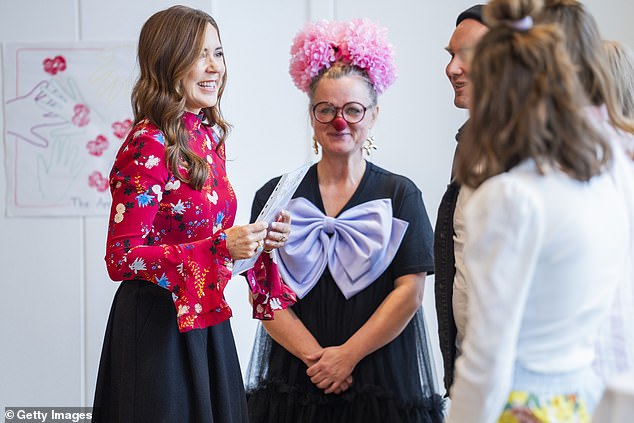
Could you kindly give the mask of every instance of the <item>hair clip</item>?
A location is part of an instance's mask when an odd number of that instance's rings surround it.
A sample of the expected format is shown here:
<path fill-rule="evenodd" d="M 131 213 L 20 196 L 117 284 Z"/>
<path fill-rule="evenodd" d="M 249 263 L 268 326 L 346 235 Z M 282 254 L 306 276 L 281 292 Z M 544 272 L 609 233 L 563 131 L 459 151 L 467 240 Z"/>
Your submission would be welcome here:
<path fill-rule="evenodd" d="M 513 21 L 512 22 L 512 27 L 520 31 L 526 31 L 530 30 L 533 26 L 534 23 L 532 17 L 528 15 L 524 17 L 524 18 Z"/>

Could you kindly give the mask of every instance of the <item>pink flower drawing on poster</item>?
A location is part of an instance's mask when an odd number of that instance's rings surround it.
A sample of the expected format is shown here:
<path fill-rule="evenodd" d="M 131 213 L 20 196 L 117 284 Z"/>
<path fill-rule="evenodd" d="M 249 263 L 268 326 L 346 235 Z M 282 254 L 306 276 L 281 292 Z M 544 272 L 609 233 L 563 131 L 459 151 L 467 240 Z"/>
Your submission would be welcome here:
<path fill-rule="evenodd" d="M 126 136 L 132 125 L 132 120 L 130 119 L 126 119 L 120 122 L 114 122 L 112 125 L 113 132 L 116 137 L 120 139 L 122 139 Z"/>
<path fill-rule="evenodd" d="M 66 70 L 66 60 L 63 56 L 59 55 L 51 59 L 52 58 L 47 58 L 43 61 L 44 71 L 51 75 L 55 75 L 59 72 L 62 72 Z"/>
<path fill-rule="evenodd" d="M 108 188 L 108 179 L 103 176 L 100 171 L 93 171 L 89 176 L 88 181 L 88 185 L 93 188 L 94 188 L 99 192 L 105 192 Z"/>
<path fill-rule="evenodd" d="M 87 105 L 82 103 L 79 103 L 74 106 L 73 110 L 74 114 L 71 121 L 75 126 L 82 127 L 88 125 L 90 121 L 90 109 Z"/>
<path fill-rule="evenodd" d="M 106 137 L 102 135 L 98 135 L 95 140 L 92 140 L 87 143 L 86 147 L 89 153 L 90 154 L 98 157 L 102 155 L 105 150 L 109 147 L 109 143 Z"/>

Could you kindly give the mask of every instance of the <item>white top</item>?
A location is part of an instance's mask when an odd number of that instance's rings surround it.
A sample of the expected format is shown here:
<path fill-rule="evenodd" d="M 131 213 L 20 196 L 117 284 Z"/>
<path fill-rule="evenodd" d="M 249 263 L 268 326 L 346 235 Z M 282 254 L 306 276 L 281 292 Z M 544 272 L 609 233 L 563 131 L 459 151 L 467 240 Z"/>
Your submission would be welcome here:
<path fill-rule="evenodd" d="M 454 235 L 453 239 L 454 241 L 455 273 L 453 284 L 452 304 L 454 320 L 456 325 L 457 331 L 456 341 L 457 355 L 461 355 L 461 346 L 466 329 L 468 300 L 468 291 L 463 258 L 463 253 L 465 237 L 465 232 L 464 213 L 467 202 L 473 193 L 473 189 L 466 186 L 462 186 L 457 197 L 453 221 Z"/>
<path fill-rule="evenodd" d="M 616 376 L 625 372 L 634 372 L 634 253 L 630 258 L 630 265 L 624 274 L 618 286 L 614 302 L 610 309 L 610 316 L 603 324 L 599 331 L 599 335 L 596 345 L 596 359 L 593 366 L 600 379 L 606 383 Z M 615 170 L 616 178 L 630 209 L 634 214 L 634 173 L 634 148 L 634 136 L 615 129 L 609 122 L 609 118 L 605 106 L 599 107 L 587 107 L 586 111 L 590 119 L 611 143 L 614 152 Z M 632 236 L 634 240 L 634 227 Z"/>
<path fill-rule="evenodd" d="M 489 179 L 475 191 L 465 211 L 465 225 L 467 233 L 464 249 L 464 260 L 470 293 L 467 328 L 461 355 L 456 362 L 456 380 L 451 393 L 452 400 L 447 421 L 451 423 L 489 423 L 497 420 L 513 386 L 513 375 L 516 364 L 532 372 L 547 373 L 582 370 L 590 367 L 594 357 L 594 345 L 598 327 L 608 312 L 620 273 L 625 266 L 630 247 L 629 217 L 624 200 L 611 174 L 607 173 L 586 182 L 576 181 L 556 170 L 547 170 L 546 175 L 538 175 L 533 162 L 525 162 L 508 172 Z"/>

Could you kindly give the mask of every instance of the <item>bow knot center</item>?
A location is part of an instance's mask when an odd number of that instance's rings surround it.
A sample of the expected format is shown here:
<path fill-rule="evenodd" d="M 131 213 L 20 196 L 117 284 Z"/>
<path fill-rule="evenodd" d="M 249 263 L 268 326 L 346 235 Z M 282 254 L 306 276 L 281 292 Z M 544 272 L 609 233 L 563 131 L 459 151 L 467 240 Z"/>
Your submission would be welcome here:
<path fill-rule="evenodd" d="M 325 216 L 324 218 L 323 225 L 324 230 L 327 234 L 332 235 L 335 231 L 335 227 L 336 219 L 333 217 L 329 216 Z"/>

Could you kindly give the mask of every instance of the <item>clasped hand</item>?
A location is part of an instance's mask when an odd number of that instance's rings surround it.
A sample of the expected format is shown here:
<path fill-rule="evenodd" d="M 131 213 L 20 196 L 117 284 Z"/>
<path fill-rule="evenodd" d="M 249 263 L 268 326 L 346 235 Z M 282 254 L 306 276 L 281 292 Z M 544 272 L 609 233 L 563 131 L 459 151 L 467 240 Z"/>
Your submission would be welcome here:
<path fill-rule="evenodd" d="M 309 356 L 308 360 L 315 363 L 310 365 L 306 371 L 311 380 L 318 388 L 323 389 L 326 394 L 332 393 L 339 394 L 347 390 L 353 384 L 352 372 L 357 362 L 348 352 L 343 346 L 326 347 L 318 352 Z"/>

